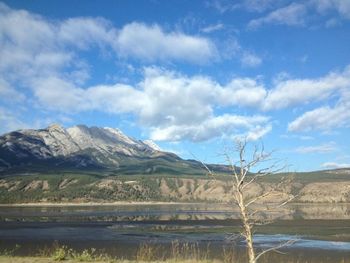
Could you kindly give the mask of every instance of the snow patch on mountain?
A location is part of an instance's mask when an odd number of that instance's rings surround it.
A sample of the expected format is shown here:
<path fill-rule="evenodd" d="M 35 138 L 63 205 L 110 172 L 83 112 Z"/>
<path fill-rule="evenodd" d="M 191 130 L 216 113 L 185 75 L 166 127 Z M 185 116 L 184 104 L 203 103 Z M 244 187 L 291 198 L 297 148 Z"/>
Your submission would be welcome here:
<path fill-rule="evenodd" d="M 162 151 L 162 150 L 154 141 L 150 140 L 146 140 L 142 141 L 142 142 L 154 150 L 158 151 Z"/>

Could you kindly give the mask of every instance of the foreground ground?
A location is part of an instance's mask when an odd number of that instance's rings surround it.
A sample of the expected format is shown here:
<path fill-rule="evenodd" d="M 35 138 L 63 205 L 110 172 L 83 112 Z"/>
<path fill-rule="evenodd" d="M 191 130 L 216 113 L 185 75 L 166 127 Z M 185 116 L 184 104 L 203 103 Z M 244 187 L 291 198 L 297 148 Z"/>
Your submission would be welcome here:
<path fill-rule="evenodd" d="M 1 256 L 0 259 L 0 263 L 48 263 L 59 262 L 57 261 L 51 258 L 30 257 L 11 257 Z M 68 260 L 60 261 L 60 262 L 69 263 L 74 263 L 79 262 L 83 263 L 87 262 L 102 263 L 110 262 L 121 263 L 130 263 L 143 262 L 147 262 L 145 261 L 139 261 L 119 260 L 89 260 L 87 261 L 75 259 L 72 259 Z M 188 263 L 195 262 L 204 262 L 202 263 L 209 262 L 220 262 L 218 261 L 204 261 L 190 260 L 178 261 L 172 260 L 169 260 L 165 261 L 151 261 L 154 262 L 160 262 L 164 263 L 177 262 L 184 262 Z"/>
<path fill-rule="evenodd" d="M 110 259 L 100 260 L 88 260 L 72 259 L 60 261 L 55 260 L 51 258 L 43 257 L 16 257 L 0 256 L 0 263 L 54 263 L 58 262 L 69 263 L 75 263 L 79 262 L 84 263 L 90 262 L 99 263 L 104 263 L 108 262 L 113 263 L 137 263 L 148 262 L 171 263 L 209 263 L 232 262 L 236 262 L 238 263 L 242 261 L 230 261 L 208 260 L 181 260 L 171 259 L 163 261 L 158 261 L 154 260 L 150 261 L 134 261 L 117 259 L 117 260 Z M 350 259 L 345 259 L 345 258 L 339 261 L 334 261 L 334 263 L 349 263 Z M 285 263 L 303 263 L 303 261 L 287 261 L 289 262 L 282 261 Z M 321 263 L 323 262 L 317 261 L 306 261 L 309 263 Z M 259 262 L 266 263 L 270 261 L 266 259 Z"/>
<path fill-rule="evenodd" d="M 44 263 L 59 262 L 51 258 L 39 257 L 16 257 L 0 256 L 0 263 Z M 87 260 L 87 261 L 75 259 L 71 259 L 69 260 L 65 260 L 60 262 L 69 263 L 74 263 L 79 262 L 83 263 L 85 262 L 104 263 L 108 262 L 123 263 L 129 263 L 144 262 L 148 262 L 146 261 L 141 261 L 117 260 L 110 259 L 102 260 Z M 194 260 L 168 260 L 164 261 L 151 261 L 154 262 L 160 262 L 164 263 L 177 262 L 183 262 L 185 263 L 198 262 L 204 263 L 209 262 L 219 262 L 221 261 Z"/>

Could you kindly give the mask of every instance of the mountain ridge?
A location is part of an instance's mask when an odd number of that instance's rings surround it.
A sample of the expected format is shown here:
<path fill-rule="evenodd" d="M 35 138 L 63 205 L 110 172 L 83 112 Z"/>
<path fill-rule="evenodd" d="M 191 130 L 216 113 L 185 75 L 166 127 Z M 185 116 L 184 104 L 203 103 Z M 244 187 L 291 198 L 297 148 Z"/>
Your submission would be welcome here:
<path fill-rule="evenodd" d="M 51 125 L 45 129 L 33 130 L 21 130 L 8 133 L 0 136 L 0 180 L 0 203 L 45 202 L 92 202 L 149 200 L 158 201 L 196 201 L 230 202 L 232 195 L 230 181 L 233 177 L 227 176 L 231 172 L 231 167 L 223 165 L 205 164 L 215 174 L 215 178 L 209 176 L 202 163 L 195 160 L 184 160 L 175 154 L 161 151 L 151 142 L 144 142 L 127 136 L 118 129 L 109 128 L 89 127 L 81 125 L 65 129 L 58 125 Z M 343 203 L 350 202 L 350 169 L 338 169 L 293 174 L 293 182 L 280 189 L 278 193 L 281 200 L 295 194 L 299 195 L 295 202 L 312 202 Z M 252 185 L 249 194 L 258 194 L 274 185 L 279 184 L 282 177 L 291 175 L 287 174 L 273 174 Z"/>
<path fill-rule="evenodd" d="M 0 172 L 5 173 L 12 170 L 31 170 L 37 167 L 41 167 L 49 169 L 71 168 L 82 169 L 105 169 L 120 172 L 141 174 L 146 173 L 165 172 L 173 174 L 179 172 L 187 173 L 185 169 L 188 168 L 188 173 L 200 174 L 206 173 L 201 163 L 193 160 L 184 160 L 173 153 L 162 151 L 159 146 L 152 141 L 148 140 L 143 141 L 135 139 L 126 135 L 120 130 L 116 128 L 79 125 L 74 126 L 66 129 L 57 124 L 52 124 L 46 128 L 37 130 L 33 129 L 27 129 L 10 132 L 0 136 Z M 214 165 L 213 167 L 219 170 L 228 172 L 230 170 L 226 166 Z"/>

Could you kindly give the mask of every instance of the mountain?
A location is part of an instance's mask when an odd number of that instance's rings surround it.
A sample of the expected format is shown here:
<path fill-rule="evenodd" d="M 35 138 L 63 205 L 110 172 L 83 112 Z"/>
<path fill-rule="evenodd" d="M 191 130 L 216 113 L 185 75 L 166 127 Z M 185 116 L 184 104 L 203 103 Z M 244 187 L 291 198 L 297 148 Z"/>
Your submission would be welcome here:
<path fill-rule="evenodd" d="M 89 127 L 80 125 L 65 129 L 58 125 L 52 125 L 45 129 L 15 131 L 0 136 L 0 203 L 45 202 L 100 202 L 125 200 L 182 201 L 201 201 L 228 202 L 232 197 L 231 177 L 226 175 L 230 172 L 229 166 L 219 165 L 206 165 L 216 176 L 208 176 L 203 164 L 195 160 L 184 160 L 172 153 L 162 151 L 153 141 L 141 141 L 127 136 L 117 129 L 109 128 Z M 293 173 L 293 181 L 280 189 L 278 198 L 287 198 L 291 195 L 297 194 L 296 202 L 312 203 L 317 202 L 335 203 L 350 202 L 350 168 L 302 173 Z M 251 185 L 248 195 L 252 195 L 261 193 L 275 184 L 280 184 L 281 178 L 291 174 L 274 174 Z"/>
<path fill-rule="evenodd" d="M 59 170 L 66 169 L 89 170 L 103 170 L 126 174 L 165 173 L 173 174 L 177 173 L 198 174 L 205 174 L 201 163 L 191 160 L 183 160 L 175 154 L 163 151 L 153 142 L 149 140 L 143 141 L 134 139 L 124 134 L 118 129 L 106 127 L 102 128 L 98 127 L 88 127 L 84 125 L 79 125 L 66 129 L 56 124 L 43 129 L 36 130 L 32 129 L 20 130 L 5 134 L 0 137 L 0 172 L 4 173 L 8 173 L 12 171 Z M 212 167 L 221 171 L 228 168 L 217 166 Z"/>

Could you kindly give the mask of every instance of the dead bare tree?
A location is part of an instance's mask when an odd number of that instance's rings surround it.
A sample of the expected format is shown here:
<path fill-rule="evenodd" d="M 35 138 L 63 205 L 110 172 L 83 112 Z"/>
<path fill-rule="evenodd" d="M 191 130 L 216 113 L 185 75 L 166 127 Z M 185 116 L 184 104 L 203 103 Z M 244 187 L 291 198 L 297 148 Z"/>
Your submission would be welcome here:
<path fill-rule="evenodd" d="M 246 239 L 248 259 L 249 263 L 256 263 L 265 253 L 272 251 L 277 251 L 281 248 L 289 245 L 295 242 L 295 240 L 289 240 L 274 247 L 258 251 L 254 245 L 253 233 L 255 225 L 261 225 L 270 223 L 274 221 L 261 218 L 261 214 L 280 208 L 285 205 L 295 197 L 291 195 L 281 201 L 276 201 L 271 205 L 265 207 L 258 204 L 271 197 L 280 195 L 282 186 L 291 182 L 291 178 L 281 180 L 281 181 L 268 189 L 254 195 L 248 193 L 248 189 L 255 183 L 265 177 L 275 174 L 284 170 L 285 166 L 278 160 L 273 159 L 272 152 L 266 152 L 263 145 L 254 145 L 249 158 L 247 151 L 247 140 L 237 140 L 234 151 L 239 156 L 234 160 L 229 153 L 225 151 L 224 156 L 231 169 L 232 189 L 233 202 L 239 209 L 239 215 L 242 222 L 242 231 L 240 234 Z M 213 173 L 205 166 L 209 174 L 213 176 Z"/>

